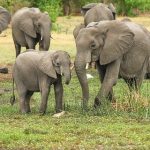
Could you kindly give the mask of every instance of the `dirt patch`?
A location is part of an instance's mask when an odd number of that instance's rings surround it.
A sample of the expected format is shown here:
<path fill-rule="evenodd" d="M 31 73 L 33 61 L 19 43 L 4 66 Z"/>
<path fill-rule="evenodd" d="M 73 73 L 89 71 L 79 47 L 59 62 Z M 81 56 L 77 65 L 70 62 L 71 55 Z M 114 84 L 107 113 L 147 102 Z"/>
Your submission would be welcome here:
<path fill-rule="evenodd" d="M 4 64 L 0 64 L 0 67 L 4 67 L 8 68 L 8 74 L 4 74 L 0 73 L 0 82 L 3 81 L 13 80 L 12 79 L 12 64 L 8 64 L 4 66 L 2 65 Z"/>

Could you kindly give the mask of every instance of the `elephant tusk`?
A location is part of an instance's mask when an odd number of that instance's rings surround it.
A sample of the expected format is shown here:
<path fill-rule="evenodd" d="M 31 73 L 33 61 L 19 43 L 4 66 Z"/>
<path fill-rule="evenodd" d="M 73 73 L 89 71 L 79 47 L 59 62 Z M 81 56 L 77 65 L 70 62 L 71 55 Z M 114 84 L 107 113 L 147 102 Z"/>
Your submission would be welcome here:
<path fill-rule="evenodd" d="M 70 68 L 70 70 L 73 70 L 74 66 L 74 63 Z"/>
<path fill-rule="evenodd" d="M 43 38 L 41 35 L 41 40 L 42 42 Z"/>
<path fill-rule="evenodd" d="M 86 65 L 85 69 L 88 69 L 89 67 L 89 63 L 86 63 Z"/>
<path fill-rule="evenodd" d="M 63 73 L 61 67 L 60 70 L 60 74 L 62 77 Z"/>
<path fill-rule="evenodd" d="M 54 41 L 54 39 L 50 34 L 50 39 L 53 39 Z"/>

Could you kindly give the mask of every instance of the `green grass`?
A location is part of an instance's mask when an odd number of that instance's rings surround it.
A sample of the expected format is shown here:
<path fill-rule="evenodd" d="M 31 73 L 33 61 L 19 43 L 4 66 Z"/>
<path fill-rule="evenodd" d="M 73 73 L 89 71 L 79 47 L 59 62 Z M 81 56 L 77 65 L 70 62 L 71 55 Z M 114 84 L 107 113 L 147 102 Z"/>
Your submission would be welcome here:
<path fill-rule="evenodd" d="M 109 102 L 104 103 L 102 107 L 96 110 L 93 107 L 94 99 L 99 89 L 99 78 L 96 70 L 88 70 L 94 77 L 93 79 L 89 79 L 90 93 L 89 106 L 87 111 L 83 111 L 81 107 L 81 89 L 74 70 L 72 73 L 72 78 L 69 85 L 64 85 L 64 107 L 66 112 L 65 115 L 60 118 L 54 118 L 52 117 L 55 112 L 55 107 L 54 92 L 52 87 L 49 97 L 47 112 L 44 116 L 40 116 L 39 112 L 40 98 L 40 93 L 35 93 L 31 100 L 31 113 L 23 116 L 19 111 L 17 92 L 16 95 L 17 99 L 13 107 L 10 105 L 10 101 L 12 84 L 11 76 L 12 64 L 15 59 L 15 52 L 11 35 L 11 29 L 7 29 L 7 37 L 0 37 L 0 66 L 8 66 L 10 74 L 8 75 L 0 75 L 0 149 L 5 150 L 5 149 L 20 150 L 50 150 L 48 149 L 57 150 L 73 150 L 80 149 L 84 150 L 99 149 L 113 150 L 120 149 L 149 150 L 150 148 L 150 81 L 146 80 L 143 83 L 139 94 L 134 92 L 130 94 L 127 86 L 123 80 L 118 80 L 118 82 L 114 89 L 116 100 L 115 104 L 107 103 Z M 61 49 L 69 52 L 73 61 L 76 51 L 74 40 L 72 35 L 72 31 L 75 25 L 82 21 L 82 17 L 72 17 L 69 19 L 65 17 L 60 17 L 57 22 L 59 26 L 56 26 L 52 34 L 54 40 L 52 40 L 50 49 Z M 150 18 L 146 17 L 140 17 L 136 18 L 130 18 L 139 23 L 141 19 L 145 26 L 150 30 L 150 24 L 148 24 Z"/>
<path fill-rule="evenodd" d="M 40 94 L 36 92 L 33 96 L 31 100 L 31 107 L 32 113 L 25 115 L 21 115 L 19 111 L 18 101 L 17 100 L 14 106 L 10 106 L 9 100 L 11 96 L 11 92 L 6 92 L 1 96 L 0 101 L 0 149 L 45 149 L 89 149 L 94 149 L 97 147 L 102 147 L 105 149 L 150 149 L 150 142 L 149 144 L 150 137 L 150 110 L 149 106 L 150 94 L 147 90 L 147 86 L 148 82 L 145 80 L 141 89 L 141 98 L 136 99 L 136 101 L 129 96 L 129 92 L 127 87 L 125 83 L 121 80 L 117 84 L 114 89 L 117 101 L 115 107 L 111 104 L 102 106 L 104 107 L 97 110 L 93 110 L 93 101 L 99 87 L 98 78 L 96 71 L 91 71 L 94 78 L 89 80 L 90 90 L 90 96 L 89 107 L 88 111 L 83 111 L 81 107 L 81 94 L 79 84 L 76 76 L 73 72 L 73 76 L 71 82 L 68 86 L 64 85 L 64 98 L 65 108 L 66 114 L 60 118 L 54 118 L 52 117 L 55 112 L 55 105 L 53 87 L 50 93 L 47 111 L 46 115 L 42 116 L 39 115 L 38 110 L 40 102 Z M 0 86 L 7 89 L 8 87 L 11 88 L 11 81 L 4 81 L 0 83 Z M 132 105 L 129 104 L 129 99 L 132 100 Z M 118 108 L 116 107 L 118 104 Z"/>

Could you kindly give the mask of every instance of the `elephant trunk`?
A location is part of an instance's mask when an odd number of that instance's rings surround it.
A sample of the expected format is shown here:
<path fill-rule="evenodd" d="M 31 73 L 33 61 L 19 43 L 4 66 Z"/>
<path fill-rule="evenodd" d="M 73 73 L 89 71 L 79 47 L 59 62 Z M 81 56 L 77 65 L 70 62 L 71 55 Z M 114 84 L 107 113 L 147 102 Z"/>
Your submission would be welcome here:
<path fill-rule="evenodd" d="M 68 85 L 71 79 L 71 74 L 69 73 L 65 74 L 64 73 L 65 79 L 65 84 L 67 84 Z"/>
<path fill-rule="evenodd" d="M 85 65 L 86 67 L 86 62 L 81 60 L 80 57 L 76 57 L 75 62 L 75 67 L 76 73 L 82 89 L 83 106 L 84 108 L 88 105 L 87 104 L 89 97 L 89 90 L 88 83 L 87 79 Z"/>
<path fill-rule="evenodd" d="M 69 84 L 69 83 L 71 79 L 71 71 L 69 65 L 66 64 L 60 68 L 60 74 L 64 76 L 65 80 L 65 84 Z"/>
<path fill-rule="evenodd" d="M 10 23 L 11 17 L 11 16 L 7 10 L 2 7 L 0 7 L 0 33 L 7 28 L 8 24 Z"/>
<path fill-rule="evenodd" d="M 44 50 L 48 50 L 50 46 L 50 33 L 45 33 L 44 36 L 44 40 L 43 47 L 44 45 Z"/>
<path fill-rule="evenodd" d="M 49 31 L 45 30 L 48 28 L 44 27 L 46 28 L 43 27 L 42 31 L 41 29 L 41 44 L 40 49 L 42 50 L 46 50 L 47 51 L 49 49 L 50 45 L 50 31 L 48 30 Z"/>

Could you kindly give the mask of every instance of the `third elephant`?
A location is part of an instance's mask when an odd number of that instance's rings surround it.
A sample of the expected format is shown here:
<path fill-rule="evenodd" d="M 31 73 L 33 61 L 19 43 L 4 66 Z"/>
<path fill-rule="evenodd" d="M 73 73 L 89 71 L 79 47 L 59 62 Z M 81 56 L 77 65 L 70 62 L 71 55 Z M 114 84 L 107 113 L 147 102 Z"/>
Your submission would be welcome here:
<path fill-rule="evenodd" d="M 95 22 L 101 21 L 104 20 L 115 20 L 116 16 L 116 12 L 114 6 L 111 4 L 107 5 L 102 3 L 98 3 L 100 4 L 95 5 L 86 12 L 84 16 L 84 23 L 86 27 L 89 23 L 90 23 L 94 21 Z"/>
<path fill-rule="evenodd" d="M 26 47 L 26 49 L 35 49 L 36 44 L 39 42 L 39 49 L 42 50 L 48 50 L 50 46 L 51 28 L 51 21 L 48 14 L 47 13 L 43 13 L 37 8 L 30 8 L 24 7 L 16 12 L 13 16 L 12 19 L 12 34 L 15 46 L 16 52 L 16 57 L 20 54 L 21 48 L 22 47 Z"/>

